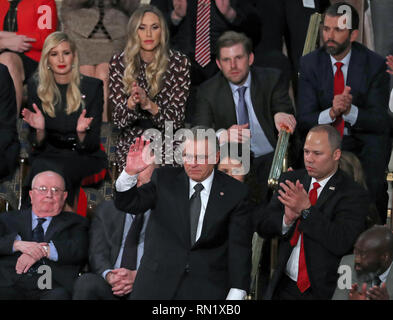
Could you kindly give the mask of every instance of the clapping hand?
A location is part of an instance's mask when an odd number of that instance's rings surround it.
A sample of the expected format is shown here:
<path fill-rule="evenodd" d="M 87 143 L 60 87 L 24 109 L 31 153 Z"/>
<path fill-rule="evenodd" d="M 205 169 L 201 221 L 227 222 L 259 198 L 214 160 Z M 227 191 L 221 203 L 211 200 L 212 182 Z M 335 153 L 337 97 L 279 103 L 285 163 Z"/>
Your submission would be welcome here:
<path fill-rule="evenodd" d="M 86 109 L 84 109 L 78 119 L 77 124 L 76 131 L 79 133 L 84 133 L 88 130 L 90 129 L 90 125 L 93 119 L 93 117 L 86 117 Z"/>
<path fill-rule="evenodd" d="M 280 183 L 280 187 L 283 189 L 278 190 L 279 195 L 278 199 L 282 204 L 290 209 L 290 211 L 294 213 L 294 215 L 299 216 L 302 210 L 306 209 L 311 207 L 311 205 L 308 194 L 298 179 L 295 184 L 287 179 L 284 183 Z"/>
<path fill-rule="evenodd" d="M 230 22 L 234 20 L 236 16 L 236 11 L 231 7 L 230 0 L 215 0 L 216 5 L 218 9 L 225 17 Z"/>
<path fill-rule="evenodd" d="M 31 42 L 35 42 L 36 40 L 37 39 L 26 37 L 28 36 L 22 35 L 14 35 L 16 36 L 9 37 L 5 39 L 6 43 L 5 44 L 6 48 L 7 48 L 12 51 L 21 53 L 30 50 L 32 46 Z"/>
<path fill-rule="evenodd" d="M 37 130 L 44 130 L 45 128 L 45 119 L 42 113 L 39 109 L 35 103 L 34 102 L 33 107 L 34 111 L 31 111 L 25 107 L 22 111 L 23 120 L 28 123 L 31 127 Z"/>
<path fill-rule="evenodd" d="M 361 291 L 358 291 L 358 284 L 356 283 L 354 283 L 351 288 L 349 294 L 349 300 L 368 300 L 367 295 L 367 284 L 365 283 L 364 282 L 361 288 Z"/>
<path fill-rule="evenodd" d="M 152 164 L 155 158 L 151 152 L 149 147 L 150 141 L 146 141 L 141 137 L 137 137 L 135 141 L 130 147 L 129 151 L 127 155 L 125 171 L 130 175 L 135 175 L 141 172 L 147 168 L 151 164 Z"/>

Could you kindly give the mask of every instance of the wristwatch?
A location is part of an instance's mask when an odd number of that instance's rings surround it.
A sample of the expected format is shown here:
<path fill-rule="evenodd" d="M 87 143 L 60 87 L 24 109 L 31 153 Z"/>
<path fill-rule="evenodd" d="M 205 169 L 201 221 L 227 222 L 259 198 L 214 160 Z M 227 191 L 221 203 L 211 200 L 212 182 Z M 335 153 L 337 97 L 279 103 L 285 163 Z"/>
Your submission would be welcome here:
<path fill-rule="evenodd" d="M 307 219 L 307 218 L 311 213 L 311 206 L 310 208 L 302 210 L 301 213 L 302 219 L 305 219 L 303 220 Z"/>

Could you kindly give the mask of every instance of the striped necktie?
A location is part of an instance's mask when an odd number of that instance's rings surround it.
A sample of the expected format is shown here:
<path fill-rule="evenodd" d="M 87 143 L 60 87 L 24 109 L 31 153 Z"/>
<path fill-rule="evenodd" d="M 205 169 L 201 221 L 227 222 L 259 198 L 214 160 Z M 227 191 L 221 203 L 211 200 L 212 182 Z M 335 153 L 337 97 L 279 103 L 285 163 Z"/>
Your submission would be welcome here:
<path fill-rule="evenodd" d="M 210 22 L 211 18 L 210 9 L 211 9 L 210 0 L 198 0 L 197 9 L 196 35 L 195 60 L 200 66 L 205 67 L 210 61 Z"/>

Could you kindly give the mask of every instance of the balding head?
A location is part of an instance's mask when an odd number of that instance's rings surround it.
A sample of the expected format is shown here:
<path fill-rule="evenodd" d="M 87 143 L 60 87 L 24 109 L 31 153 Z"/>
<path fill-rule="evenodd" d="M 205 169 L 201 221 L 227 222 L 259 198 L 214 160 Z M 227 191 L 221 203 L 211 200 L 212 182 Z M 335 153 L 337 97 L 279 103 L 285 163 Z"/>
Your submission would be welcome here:
<path fill-rule="evenodd" d="M 381 226 L 374 226 L 361 234 L 355 244 L 355 268 L 359 276 L 364 277 L 363 281 L 366 281 L 373 276 L 382 274 L 391 265 L 393 258 L 393 234 L 387 227 Z"/>

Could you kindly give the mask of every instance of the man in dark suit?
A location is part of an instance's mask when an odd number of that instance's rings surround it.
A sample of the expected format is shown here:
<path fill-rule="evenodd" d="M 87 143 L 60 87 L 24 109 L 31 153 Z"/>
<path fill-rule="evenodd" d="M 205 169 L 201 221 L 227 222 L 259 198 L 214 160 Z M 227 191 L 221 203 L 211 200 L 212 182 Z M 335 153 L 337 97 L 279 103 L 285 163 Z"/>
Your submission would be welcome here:
<path fill-rule="evenodd" d="M 366 176 L 367 184 L 371 200 L 376 203 L 382 221 L 386 220 L 387 204 L 387 187 L 385 179 L 385 172 L 390 156 L 391 144 L 389 134 L 389 118 L 387 113 L 389 97 L 389 77 L 386 71 L 385 59 L 355 41 L 358 34 L 359 17 L 355 9 L 347 3 L 342 2 L 331 6 L 327 9 L 323 22 L 322 35 L 324 46 L 305 56 L 301 59 L 300 68 L 297 115 L 299 129 L 303 132 L 304 136 L 310 128 L 317 124 L 331 124 L 339 128 L 343 135 L 343 150 L 351 151 L 360 159 Z"/>
<path fill-rule="evenodd" d="M 83 274 L 75 283 L 73 298 L 75 300 L 105 300 L 124 299 L 128 298 L 131 291 L 144 249 L 144 242 L 147 223 L 150 215 L 150 210 L 144 213 L 140 228 L 132 225 L 138 224 L 138 216 L 126 213 L 117 209 L 112 199 L 101 203 L 96 210 L 90 228 L 89 234 L 90 238 L 89 249 L 89 265 L 92 272 Z M 127 241 L 130 236 L 136 238 L 137 242 L 134 247 L 136 255 L 133 268 L 123 260 L 127 250 L 132 251 L 132 247 L 127 245 Z M 153 164 L 139 174 L 138 178 L 137 187 L 149 182 L 154 168 Z"/>
<path fill-rule="evenodd" d="M 18 136 L 16 125 L 17 113 L 15 90 L 13 82 L 7 67 L 0 63 L 0 152 L 1 156 L 0 165 L 0 179 L 13 174 L 14 171 L 18 163 L 19 150 L 20 146 Z"/>
<path fill-rule="evenodd" d="M 340 143 L 341 139 L 336 129 L 328 125 L 323 125 L 312 128 L 307 136 L 304 148 L 304 161 L 306 170 L 299 170 L 286 173 L 281 177 L 280 189 L 273 197 L 268 205 L 255 211 L 256 230 L 263 237 L 267 238 L 277 236 L 281 237 L 278 254 L 277 268 L 265 295 L 265 299 L 296 300 L 330 299 L 333 294 L 338 276 L 337 270 L 341 257 L 351 251 L 358 235 L 365 229 L 365 223 L 368 210 L 368 199 L 366 191 L 338 168 L 338 162 L 341 154 Z"/>
<path fill-rule="evenodd" d="M 393 300 L 393 272 L 392 268 L 393 256 L 393 235 L 390 229 L 385 226 L 374 226 L 361 234 L 355 244 L 354 249 L 354 254 L 347 255 L 342 258 L 338 272 L 340 275 L 334 295 L 333 300 Z"/>
<path fill-rule="evenodd" d="M 154 209 L 149 220 L 149 232 L 145 242 L 145 249 L 131 295 L 133 299 L 243 299 L 249 287 L 251 262 L 251 239 L 252 233 L 249 216 L 246 207 L 247 188 L 240 182 L 213 168 L 219 159 L 218 145 L 205 137 L 205 129 L 197 136 L 195 128 L 185 141 L 183 154 L 184 168 L 165 167 L 155 170 L 150 182 L 139 188 L 135 186 L 135 176 L 147 166 L 141 156 L 144 142 L 138 139 L 131 147 L 127 159 L 127 165 L 116 182 L 115 204 L 120 210 L 140 214 L 150 208 Z"/>
<path fill-rule="evenodd" d="M 88 225 L 86 219 L 79 216 L 74 213 L 62 211 L 67 194 L 65 187 L 64 179 L 57 173 L 50 171 L 45 171 L 36 175 L 33 180 L 30 194 L 32 209 L 15 212 L 11 212 L 0 215 L 0 299 L 67 299 L 71 297 L 73 285 L 79 271 L 87 260 L 88 237 L 87 233 Z"/>
<path fill-rule="evenodd" d="M 201 85 L 198 90 L 196 111 L 193 120 L 195 125 L 202 125 L 213 128 L 218 131 L 221 144 L 227 141 L 234 142 L 242 142 L 251 134 L 251 147 L 253 166 L 255 166 L 259 181 L 263 181 L 262 190 L 262 198 L 267 192 L 267 180 L 277 140 L 277 135 L 282 125 L 288 127 L 292 133 L 295 129 L 296 121 L 293 115 L 294 110 L 288 94 L 288 83 L 283 80 L 281 72 L 275 69 L 252 67 L 254 56 L 250 39 L 243 34 L 230 31 L 223 34 L 219 39 L 217 45 L 217 56 L 216 63 L 221 71 L 212 78 Z M 227 131 L 219 129 L 229 129 Z"/>
<path fill-rule="evenodd" d="M 189 56 L 191 60 L 191 77 L 192 85 L 186 111 L 186 122 L 191 124 L 193 115 L 195 108 L 195 95 L 197 86 L 214 75 L 218 70 L 215 61 L 215 50 L 214 46 L 219 36 L 225 31 L 232 30 L 240 32 L 244 32 L 253 39 L 254 43 L 259 42 L 260 32 L 260 20 L 250 0 L 197 0 L 193 1 L 187 0 L 151 0 L 151 4 L 157 6 L 165 15 L 170 30 L 171 46 Z M 201 26 L 205 26 L 208 30 L 198 32 L 203 35 L 206 31 L 207 39 L 204 46 L 197 45 L 198 15 L 198 6 L 209 6 L 208 15 L 211 18 L 204 23 L 200 23 Z M 196 48 L 197 46 L 208 53 L 205 60 L 201 61 L 196 57 Z M 202 21 L 205 21 L 207 15 L 202 15 Z"/>

